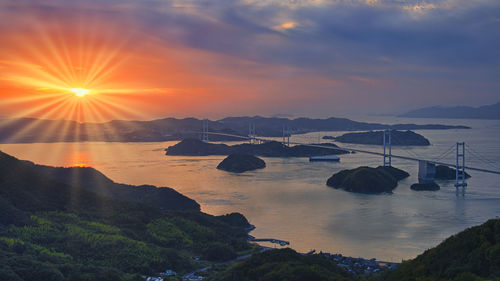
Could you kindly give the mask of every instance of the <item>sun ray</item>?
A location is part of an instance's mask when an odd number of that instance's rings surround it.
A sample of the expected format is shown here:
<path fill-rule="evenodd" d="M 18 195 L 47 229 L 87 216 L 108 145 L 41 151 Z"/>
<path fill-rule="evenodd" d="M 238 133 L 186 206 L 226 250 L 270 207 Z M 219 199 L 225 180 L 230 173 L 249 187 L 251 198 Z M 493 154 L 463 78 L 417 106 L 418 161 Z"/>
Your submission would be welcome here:
<path fill-rule="evenodd" d="M 48 110 L 53 106 L 63 101 L 68 98 L 65 96 L 61 96 L 59 97 L 51 100 L 37 106 L 31 107 L 19 112 L 19 113 L 13 116 L 18 118 L 23 117 L 29 117 L 38 116 L 38 118 L 42 118 L 47 117 L 47 115 L 43 113 Z"/>
<path fill-rule="evenodd" d="M 27 96 L 15 97 L 10 98 L 1 100 L 0 102 L 0 106 L 13 105 L 21 103 L 38 101 L 43 100 L 50 100 L 54 98 L 59 97 L 62 95 L 58 93 L 44 93 L 38 94 L 37 92 L 37 95 L 31 95 Z"/>
<path fill-rule="evenodd" d="M 63 107 L 67 106 L 68 100 L 65 98 L 59 99 L 56 103 L 52 103 L 49 110 L 45 112 L 41 115 L 40 119 L 36 119 L 32 121 L 29 125 L 23 127 L 16 131 L 17 132 L 12 135 L 8 138 L 14 142 L 19 141 L 23 137 L 27 135 L 32 132 L 37 133 L 37 138 L 43 139 L 45 133 L 38 134 L 40 133 L 34 129 L 38 127 L 43 127 L 45 132 L 45 128 L 47 122 L 45 122 L 45 118 L 56 112 Z M 51 124 L 56 124 L 55 122 Z"/>

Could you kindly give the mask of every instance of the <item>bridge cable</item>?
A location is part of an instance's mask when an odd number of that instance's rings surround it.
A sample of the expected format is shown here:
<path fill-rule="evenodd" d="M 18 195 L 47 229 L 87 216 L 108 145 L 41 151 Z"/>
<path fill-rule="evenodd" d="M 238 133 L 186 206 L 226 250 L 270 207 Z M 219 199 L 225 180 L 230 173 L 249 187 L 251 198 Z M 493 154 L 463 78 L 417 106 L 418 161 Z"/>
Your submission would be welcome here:
<path fill-rule="evenodd" d="M 478 158 L 475 158 L 483 163 L 487 164 L 498 169 L 500 168 L 495 162 L 483 156 L 478 152 L 471 148 L 470 146 L 466 145 L 467 151 L 476 157 Z"/>
<path fill-rule="evenodd" d="M 467 152 L 469 152 L 469 154 L 473 156 L 473 159 L 475 159 L 479 161 L 484 164 L 485 164 L 493 168 L 498 169 L 500 170 L 500 167 L 492 161 L 480 155 L 480 154 L 469 147 L 467 147 Z"/>
<path fill-rule="evenodd" d="M 455 144 L 454 144 L 446 150 L 441 154 L 435 158 L 434 157 L 434 161 L 439 161 L 443 159 L 452 153 L 455 147 Z"/>

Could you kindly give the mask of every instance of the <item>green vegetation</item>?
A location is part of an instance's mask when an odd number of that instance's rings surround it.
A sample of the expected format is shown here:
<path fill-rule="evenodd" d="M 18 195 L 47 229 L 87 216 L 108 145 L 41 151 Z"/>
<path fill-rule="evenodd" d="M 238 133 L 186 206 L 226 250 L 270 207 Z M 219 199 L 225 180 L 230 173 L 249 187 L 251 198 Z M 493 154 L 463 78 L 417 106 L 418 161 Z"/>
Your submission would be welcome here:
<path fill-rule="evenodd" d="M 487 279 L 488 280 L 500 280 L 500 219 L 493 219 L 479 226 L 473 227 L 450 237 L 436 247 L 426 251 L 415 259 L 405 262 L 394 271 L 384 276 L 383 280 L 454 280 L 458 281 Z"/>
<path fill-rule="evenodd" d="M 155 274 L 170 268 L 180 273 L 191 271 L 198 266 L 191 257 L 197 256 L 214 261 L 232 257 L 239 251 L 248 251 L 250 247 L 244 225 L 249 223 L 239 214 L 216 217 L 196 211 L 163 211 L 158 208 L 130 202 L 107 198 L 77 186 L 69 185 L 53 180 L 40 173 L 32 164 L 1 154 L 0 159 L 0 280 L 144 280 L 141 275 Z"/>
<path fill-rule="evenodd" d="M 500 280 L 500 219 L 493 219 L 479 226 L 473 227 L 450 237 L 436 247 L 426 251 L 415 259 L 404 262 L 395 270 L 382 272 L 371 276 L 358 276 L 352 275 L 337 266 L 330 260 L 320 255 L 301 255 L 290 249 L 268 251 L 263 253 L 255 254 L 249 259 L 219 270 L 215 269 L 210 280 L 235 281 L 325 280 L 413 281 L 459 281 Z"/>
<path fill-rule="evenodd" d="M 357 278 L 343 269 L 339 267 L 332 261 L 319 254 L 313 255 L 302 255 L 290 249 L 283 249 L 281 250 L 274 250 L 254 255 L 249 259 L 234 265 L 210 278 L 209 280 L 214 281 L 279 281 L 283 280 L 292 281 L 311 281 L 356 280 Z"/>
<path fill-rule="evenodd" d="M 144 275 L 154 275 L 169 268 L 181 274 L 218 262 L 230 260 L 243 253 L 250 253 L 256 251 L 247 241 L 247 229 L 251 226 L 243 215 L 235 213 L 217 217 L 205 214 L 196 210 L 174 211 L 128 201 L 123 201 L 99 195 L 85 188 L 56 181 L 40 172 L 32 163 L 21 161 L 0 152 L 0 280 L 19 281 L 58 280 L 85 281 L 144 280 Z M 290 249 L 268 251 L 256 254 L 248 259 L 232 264 L 225 264 L 207 272 L 209 280 L 236 281 L 362 280 L 367 278 L 374 281 L 385 280 L 400 280 L 417 281 L 438 280 L 449 281 L 500 280 L 500 219 L 493 219 L 480 226 L 470 228 L 447 239 L 438 246 L 403 264 L 395 270 L 375 276 L 354 276 L 321 255 L 301 255 Z M 406 176 L 405 172 L 391 168 L 372 169 L 397 180 Z M 194 261 L 193 256 L 201 256 L 204 261 Z"/>

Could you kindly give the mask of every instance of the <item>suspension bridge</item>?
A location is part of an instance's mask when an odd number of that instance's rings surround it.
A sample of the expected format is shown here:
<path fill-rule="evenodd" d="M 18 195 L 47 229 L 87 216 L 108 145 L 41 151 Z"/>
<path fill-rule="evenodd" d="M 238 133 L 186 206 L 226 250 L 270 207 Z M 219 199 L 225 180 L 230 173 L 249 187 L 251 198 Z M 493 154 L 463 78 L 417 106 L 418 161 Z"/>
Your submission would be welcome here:
<path fill-rule="evenodd" d="M 383 151 L 379 152 L 344 146 L 333 147 L 319 144 L 314 144 L 290 141 L 291 132 L 287 125 L 283 125 L 282 143 L 284 146 L 299 145 L 350 152 L 354 152 L 380 156 L 383 156 L 383 166 L 392 166 L 392 158 L 419 162 L 419 170 L 418 174 L 419 182 L 433 182 L 436 169 L 436 165 L 447 166 L 455 169 L 456 173 L 455 182 L 455 186 L 458 190 L 459 187 L 465 188 L 467 186 L 465 170 L 468 170 L 500 175 L 500 168 L 497 167 L 494 162 L 486 158 L 479 153 L 464 142 L 458 142 L 450 147 L 434 159 L 425 159 L 413 153 L 408 150 L 408 156 L 392 154 L 392 149 L 393 137 L 390 130 L 383 130 Z M 250 144 L 255 144 L 272 141 L 276 141 L 276 139 L 271 138 L 257 137 L 254 123 L 249 124 L 249 133 L 247 136 L 209 131 L 208 119 L 203 120 L 203 130 L 201 133 L 201 139 L 207 143 L 209 140 L 209 135 L 215 135 L 236 138 L 249 141 Z M 466 165 L 466 152 L 481 162 L 493 167 L 495 170 Z M 443 162 L 442 159 L 455 152 L 455 163 L 451 163 Z"/>

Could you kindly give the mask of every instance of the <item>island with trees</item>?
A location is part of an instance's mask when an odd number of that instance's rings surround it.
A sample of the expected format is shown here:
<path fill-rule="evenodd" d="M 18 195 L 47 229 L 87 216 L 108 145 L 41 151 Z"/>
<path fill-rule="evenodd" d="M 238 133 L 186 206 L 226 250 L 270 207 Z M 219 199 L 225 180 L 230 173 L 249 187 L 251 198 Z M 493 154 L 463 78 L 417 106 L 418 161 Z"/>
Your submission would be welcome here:
<path fill-rule="evenodd" d="M 247 143 L 234 145 L 230 145 L 214 143 L 209 143 L 196 139 L 187 139 L 165 149 L 167 157 L 171 155 L 196 156 L 222 155 L 239 154 L 247 154 L 256 155 L 264 157 L 305 157 L 329 155 L 345 154 L 349 152 L 338 148 L 335 144 L 327 143 L 308 145 L 285 146 L 281 143 L 276 141 L 271 141 L 258 144 L 249 144 Z"/>
<path fill-rule="evenodd" d="M 240 173 L 253 170 L 262 169 L 266 167 L 265 161 L 253 155 L 249 154 L 239 154 L 231 154 L 222 161 L 221 161 L 217 167 L 217 169 L 235 173 Z"/>
<path fill-rule="evenodd" d="M 373 145 L 383 145 L 384 131 L 370 131 L 366 132 L 359 132 L 347 133 L 337 137 L 328 136 L 324 136 L 323 139 L 329 139 L 337 141 L 343 143 L 362 144 Z M 430 146 L 430 141 L 423 136 L 412 131 L 406 130 L 408 131 L 391 130 L 391 145 L 400 146 Z"/>
<path fill-rule="evenodd" d="M 351 192 L 376 194 L 381 193 L 390 193 L 397 187 L 398 181 L 408 177 L 408 173 L 400 169 L 388 166 L 380 166 L 376 168 L 364 166 L 349 170 L 343 170 L 331 176 L 327 181 L 327 185 L 331 187 Z"/>

